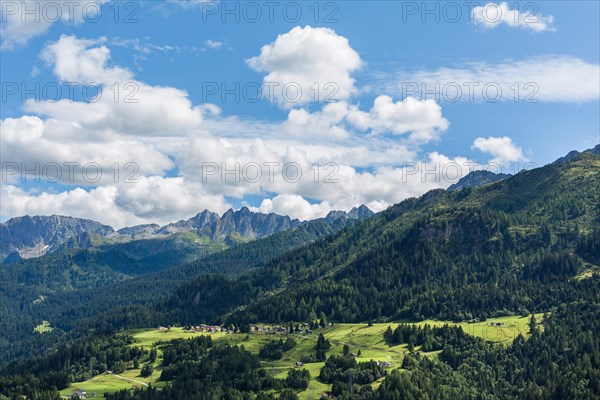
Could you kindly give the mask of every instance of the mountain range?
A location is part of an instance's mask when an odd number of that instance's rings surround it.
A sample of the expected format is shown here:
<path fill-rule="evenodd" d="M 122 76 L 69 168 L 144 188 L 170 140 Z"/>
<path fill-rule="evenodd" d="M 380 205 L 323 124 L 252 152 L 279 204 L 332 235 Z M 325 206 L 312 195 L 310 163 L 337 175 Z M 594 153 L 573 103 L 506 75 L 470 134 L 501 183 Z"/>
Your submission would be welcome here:
<path fill-rule="evenodd" d="M 244 207 L 236 211 L 230 209 L 221 216 L 216 213 L 206 210 L 187 220 L 183 220 L 163 226 L 148 224 L 122 228 L 116 231 L 111 227 L 95 221 L 65 216 L 26 216 L 13 218 L 0 225 L 0 242 L 3 246 L 0 250 L 0 263 L 13 263 L 23 259 L 37 258 L 46 254 L 55 252 L 64 247 L 91 247 L 95 244 L 121 244 L 132 241 L 169 238 L 179 234 L 190 233 L 194 234 L 198 242 L 223 242 L 230 244 L 241 241 L 252 240 L 270 235 L 274 233 L 295 228 L 301 225 L 301 221 L 272 213 L 266 214 L 252 212 L 248 208 Z M 374 213 L 364 205 L 348 211 L 332 211 L 323 220 L 330 222 L 340 219 L 362 219 L 370 216 Z"/>
<path fill-rule="evenodd" d="M 154 256 L 159 253 L 166 255 L 169 251 L 184 252 L 180 257 L 173 257 L 173 263 L 183 262 L 208 252 L 217 251 L 233 244 L 265 237 L 271 234 L 296 228 L 304 223 L 298 220 L 275 214 L 255 213 L 244 207 L 238 210 L 230 209 L 221 216 L 216 213 L 206 210 L 188 219 L 161 226 L 154 223 L 122 228 L 118 230 L 96 221 L 66 216 L 26 216 L 13 218 L 0 224 L 0 264 L 10 264 L 67 249 L 110 248 L 110 252 L 123 252 L 128 263 L 133 259 L 141 260 L 148 256 Z M 486 185 L 510 178 L 510 174 L 494 173 L 490 171 L 478 170 L 470 173 L 448 188 L 449 192 Z M 371 217 L 374 213 L 363 205 L 348 211 L 332 211 L 325 217 L 318 220 L 331 223 L 339 219 L 358 220 Z M 600 145 L 582 152 L 572 151 L 553 162 L 552 165 L 571 162 L 582 154 L 600 155 Z"/>

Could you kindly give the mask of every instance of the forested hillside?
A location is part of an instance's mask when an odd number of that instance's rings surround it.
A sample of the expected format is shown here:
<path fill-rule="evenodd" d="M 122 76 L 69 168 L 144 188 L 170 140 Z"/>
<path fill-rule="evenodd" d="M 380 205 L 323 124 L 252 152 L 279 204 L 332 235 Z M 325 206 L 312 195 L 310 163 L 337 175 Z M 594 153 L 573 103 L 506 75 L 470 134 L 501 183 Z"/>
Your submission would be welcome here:
<path fill-rule="evenodd" d="M 402 318 L 421 319 L 431 317 L 456 320 L 543 311 L 567 301 L 582 299 L 593 300 L 597 292 L 598 250 L 600 211 L 600 156 L 584 153 L 572 161 L 523 172 L 509 179 L 475 189 L 469 188 L 454 192 L 433 191 L 418 199 L 406 200 L 378 216 L 300 250 L 288 253 L 268 263 L 263 269 L 247 274 L 236 283 L 221 277 L 220 297 L 233 312 L 224 319 L 234 323 L 305 321 L 324 316 L 329 320 L 348 322 Z M 158 306 L 158 310 L 170 315 L 188 315 L 181 320 L 203 318 L 203 293 L 210 293 L 215 284 L 214 280 L 199 279 L 182 287 L 170 300 Z M 576 279 L 578 273 L 588 279 Z"/>
<path fill-rule="evenodd" d="M 212 251 L 207 255 L 185 263 L 136 277 L 117 272 L 107 266 L 100 266 L 90 261 L 101 254 L 109 265 L 111 260 L 124 261 L 123 257 L 108 258 L 104 252 L 95 252 L 89 249 L 81 250 L 68 249 L 10 266 L 4 266 L 0 273 L 0 299 L 2 303 L 0 315 L 4 324 L 0 337 L 0 360 L 6 361 L 25 354 L 47 348 L 67 334 L 78 337 L 99 328 L 97 324 L 88 325 L 87 319 L 116 308 L 120 325 L 155 323 L 157 319 L 149 309 L 140 306 L 157 302 L 192 278 L 205 273 L 232 275 L 261 266 L 273 258 L 356 223 L 358 219 L 339 218 L 332 221 L 318 220 L 303 224 L 295 229 L 284 231 L 256 240 L 235 245 L 219 252 Z M 33 328 L 45 320 L 49 321 L 54 330 L 43 335 L 33 334 Z M 143 240 L 137 242 L 174 240 L 174 238 Z M 190 251 L 190 246 L 181 246 L 181 252 Z M 86 259 L 85 267 L 77 262 L 82 257 Z M 136 242 L 122 244 L 122 246 L 133 246 Z M 177 257 L 178 253 L 174 250 L 172 257 Z M 144 254 L 145 246 L 139 253 Z M 70 332 L 77 327 L 77 332 Z M 122 307 L 130 311 L 124 312 Z M 169 257 L 168 251 L 164 256 Z"/>
<path fill-rule="evenodd" d="M 467 188 L 455 192 L 433 191 L 417 199 L 409 199 L 376 216 L 300 249 L 283 254 L 240 276 L 202 275 L 184 284 L 172 295 L 143 310 L 131 311 L 145 318 L 133 318 L 131 324 L 222 322 L 240 325 L 257 322 L 310 321 L 322 317 L 337 322 L 385 321 L 400 318 L 414 319 L 433 318 L 458 320 L 545 311 L 562 303 L 581 299 L 594 300 L 598 287 L 598 254 L 600 202 L 600 156 L 584 153 L 571 162 L 548 165 L 481 188 Z M 121 311 L 104 315 L 91 322 L 99 327 L 114 329 L 129 322 L 123 320 Z"/>

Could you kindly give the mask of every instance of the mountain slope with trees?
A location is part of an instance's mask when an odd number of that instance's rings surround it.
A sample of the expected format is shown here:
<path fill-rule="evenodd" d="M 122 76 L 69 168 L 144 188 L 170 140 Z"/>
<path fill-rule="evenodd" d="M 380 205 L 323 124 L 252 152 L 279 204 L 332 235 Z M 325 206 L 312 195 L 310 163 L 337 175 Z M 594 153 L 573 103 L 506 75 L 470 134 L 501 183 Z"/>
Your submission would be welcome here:
<path fill-rule="evenodd" d="M 80 266 L 74 263 L 80 257 L 86 256 L 88 261 L 93 260 L 88 249 L 85 253 L 71 252 L 60 252 L 0 269 L 0 317 L 4 324 L 0 336 L 0 362 L 40 351 L 69 336 L 78 336 L 92 334 L 99 329 L 105 331 L 115 326 L 125 326 L 135 323 L 142 326 L 152 325 L 160 319 L 149 306 L 160 301 L 188 281 L 202 274 L 234 275 L 260 267 L 276 257 L 334 233 L 358 222 L 358 218 L 338 218 L 329 222 L 324 219 L 306 222 L 294 229 L 284 231 L 259 239 L 234 245 L 222 251 L 212 253 L 182 264 L 136 277 L 114 271 L 107 266 L 102 267 L 97 265 Z M 95 323 L 86 321 L 102 313 L 110 313 L 119 323 Z M 44 321 L 49 321 L 54 330 L 43 335 L 32 334 L 34 327 Z M 123 245 L 132 245 L 137 242 L 131 242 Z"/>
<path fill-rule="evenodd" d="M 584 152 L 572 162 L 545 166 L 481 188 L 468 188 L 453 192 L 435 190 L 418 199 L 409 199 L 372 218 L 304 248 L 284 255 L 235 282 L 223 277 L 220 298 L 239 299 L 224 306 L 232 310 L 225 320 L 234 323 L 308 321 L 322 315 L 331 320 L 342 322 L 432 317 L 457 320 L 544 310 L 564 301 L 593 297 L 598 285 L 596 277 L 580 280 L 574 277 L 585 269 L 597 269 L 598 226 L 600 211 L 600 156 Z M 198 318 L 205 304 L 196 294 L 209 292 L 214 281 L 200 278 L 185 285 L 171 299 L 157 307 L 164 314 L 181 315 L 182 309 L 189 317 Z"/>

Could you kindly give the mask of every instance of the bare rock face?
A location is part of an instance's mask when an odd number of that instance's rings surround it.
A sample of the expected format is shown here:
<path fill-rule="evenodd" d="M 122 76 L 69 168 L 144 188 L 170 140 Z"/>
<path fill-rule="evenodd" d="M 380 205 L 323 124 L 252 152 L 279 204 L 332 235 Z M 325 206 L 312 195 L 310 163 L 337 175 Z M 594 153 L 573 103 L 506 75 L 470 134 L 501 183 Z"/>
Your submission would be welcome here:
<path fill-rule="evenodd" d="M 235 211 L 231 208 L 221 216 L 213 212 L 206 210 L 189 219 L 162 226 L 155 224 L 147 224 L 123 228 L 116 231 L 111 227 L 95 221 L 65 216 L 26 216 L 13 218 L 4 223 L 0 223 L 0 263 L 10 263 L 17 262 L 21 259 L 36 258 L 55 251 L 62 247 L 73 247 L 86 248 L 93 247 L 95 238 L 105 238 L 120 243 L 153 239 L 165 239 L 178 234 L 189 232 L 210 241 L 224 240 L 232 243 L 260 238 L 285 230 L 293 229 L 303 224 L 301 221 L 272 213 L 268 214 L 256 213 L 245 207 Z M 360 206 L 347 213 L 343 211 L 333 211 L 323 220 L 333 222 L 341 218 L 348 219 L 362 219 L 370 216 L 374 213 L 365 206 Z"/>
<path fill-rule="evenodd" d="M 293 220 L 287 216 L 282 216 L 271 213 L 272 214 L 253 213 L 248 208 L 244 207 L 239 210 L 235 211 L 231 209 L 221 216 L 215 213 L 206 210 L 192 218 L 164 226 L 158 232 L 158 234 L 170 234 L 188 231 L 192 231 L 200 236 L 208 237 L 214 240 L 233 235 L 238 235 L 245 238 L 254 239 L 266 236 L 281 231 L 294 228 L 302 224 L 297 219 Z"/>
<path fill-rule="evenodd" d="M 352 208 L 349 212 L 341 211 L 330 211 L 324 220 L 328 222 L 332 222 L 341 219 L 352 219 L 361 220 L 373 216 L 374 212 L 365 205 L 360 205 L 362 206 Z"/>
<path fill-rule="evenodd" d="M 54 216 L 26 216 L 13 218 L 4 223 L 0 223 L 0 252 L 3 258 L 12 253 L 16 253 L 22 258 L 29 258 L 38 257 L 57 248 L 64 243 L 84 233 L 92 233 L 102 236 L 110 236 L 116 234 L 113 228 L 95 221 L 71 217 L 52 215 Z"/>

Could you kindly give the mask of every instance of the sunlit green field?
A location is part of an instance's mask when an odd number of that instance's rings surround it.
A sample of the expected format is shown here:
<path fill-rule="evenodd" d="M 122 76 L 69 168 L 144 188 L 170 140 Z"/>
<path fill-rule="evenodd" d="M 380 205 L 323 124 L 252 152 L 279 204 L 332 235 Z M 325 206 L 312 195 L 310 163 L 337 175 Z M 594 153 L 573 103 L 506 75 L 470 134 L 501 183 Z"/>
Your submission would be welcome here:
<path fill-rule="evenodd" d="M 41 334 L 47 332 L 51 332 L 53 329 L 48 321 L 43 321 L 43 322 L 34 328 L 34 332 L 37 332 Z"/>
<path fill-rule="evenodd" d="M 140 383 L 125 380 L 113 375 L 106 373 L 104 373 L 84 382 L 74 383 L 68 388 L 61 391 L 60 394 L 65 397 L 70 397 L 74 389 L 79 388 L 84 389 L 88 394 L 88 398 L 92 393 L 96 393 L 98 398 L 102 399 L 104 394 L 113 392 L 124 389 L 131 389 L 135 386 L 142 387 Z M 151 378 L 144 378 L 140 376 L 140 369 L 135 370 L 131 369 L 119 374 L 120 376 L 142 382 L 152 382 L 153 386 L 160 387 L 165 384 L 161 382 L 154 382 L 160 375 L 155 373 Z"/>
<path fill-rule="evenodd" d="M 397 323 L 380 323 L 370 326 L 366 324 L 339 324 L 319 329 L 310 334 L 294 334 L 297 345 L 286 353 L 281 360 L 261 362 L 264 368 L 277 378 L 285 378 L 289 369 L 296 368 L 296 363 L 304 355 L 312 354 L 319 334 L 322 333 L 333 345 L 327 355 L 342 355 L 344 344 L 349 345 L 351 353 L 360 353 L 356 361 L 385 361 L 391 363 L 390 370 L 401 367 L 404 355 L 407 350 L 407 345 L 389 346 L 383 341 L 383 333 L 389 325 L 394 329 Z M 262 345 L 270 341 L 289 336 L 281 333 L 271 334 L 260 332 L 230 334 L 225 332 L 209 333 L 190 332 L 178 327 L 173 327 L 167 330 L 150 329 L 128 331 L 135 339 L 133 346 L 149 348 L 160 342 L 166 342 L 177 339 L 189 339 L 203 335 L 210 335 L 214 341 L 235 345 L 242 345 L 251 352 L 257 353 Z M 511 317 L 491 318 L 484 322 L 462 323 L 428 320 L 416 323 L 418 325 L 442 326 L 446 324 L 453 326 L 460 325 L 466 333 L 499 344 L 509 344 L 520 334 L 527 338 L 529 334 L 529 317 L 509 316 Z M 131 389 L 133 385 L 142 386 L 138 383 L 129 381 L 107 374 L 103 374 L 85 382 L 73 383 L 71 387 L 62 391 L 60 395 L 69 396 L 74 388 L 81 388 L 90 393 L 95 392 L 100 399 L 104 393 L 125 389 Z M 301 367 L 310 371 L 312 378 L 308 389 L 298 393 L 300 399 L 318 399 L 322 393 L 331 389 L 331 385 L 321 383 L 317 378 L 324 363 L 308 363 Z M 158 381 L 161 373 L 160 364 L 162 356 L 159 348 L 154 374 L 148 378 L 141 378 L 139 369 L 130 369 L 119 375 L 124 378 L 151 384 L 156 387 L 164 386 L 164 382 Z M 378 387 L 383 378 L 372 384 L 374 388 Z M 426 353 L 435 358 L 439 352 Z M 540 322 L 543 314 L 537 314 L 536 319 Z"/>

